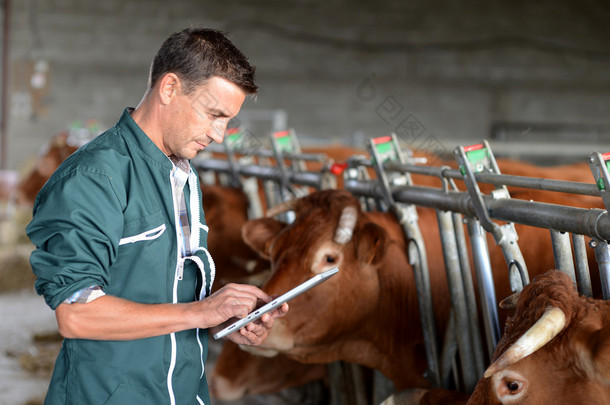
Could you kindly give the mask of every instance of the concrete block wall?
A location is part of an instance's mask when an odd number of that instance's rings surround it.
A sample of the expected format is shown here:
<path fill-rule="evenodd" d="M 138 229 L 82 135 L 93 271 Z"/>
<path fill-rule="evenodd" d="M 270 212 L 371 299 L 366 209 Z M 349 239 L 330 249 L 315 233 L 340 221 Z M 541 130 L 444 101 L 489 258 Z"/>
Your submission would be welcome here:
<path fill-rule="evenodd" d="M 511 123 L 571 125 L 576 137 L 581 126 L 600 133 L 591 148 L 610 146 L 610 49 L 606 43 L 610 35 L 610 4 L 604 1 L 447 1 L 383 0 L 379 2 L 336 0 L 277 1 L 273 0 L 209 2 L 190 0 L 95 0 L 28 0 L 11 2 L 11 112 L 8 123 L 8 168 L 18 169 L 53 135 L 77 121 L 97 120 L 104 128 L 113 125 L 124 107 L 137 105 L 145 89 L 149 63 L 161 42 L 173 31 L 194 23 L 228 30 L 232 39 L 256 65 L 260 92 L 256 101 L 248 100 L 242 109 L 284 109 L 289 123 L 308 143 L 346 142 L 396 131 L 403 135 L 402 139 L 415 148 L 435 144 L 450 151 L 458 141 L 473 142 L 489 137 L 495 123 Z M 48 85 L 37 93 L 28 88 L 31 65 L 39 59 L 49 62 Z M 35 109 L 28 111 L 28 95 L 37 97 Z M 255 133 L 264 138 L 268 129 L 259 124 Z"/>

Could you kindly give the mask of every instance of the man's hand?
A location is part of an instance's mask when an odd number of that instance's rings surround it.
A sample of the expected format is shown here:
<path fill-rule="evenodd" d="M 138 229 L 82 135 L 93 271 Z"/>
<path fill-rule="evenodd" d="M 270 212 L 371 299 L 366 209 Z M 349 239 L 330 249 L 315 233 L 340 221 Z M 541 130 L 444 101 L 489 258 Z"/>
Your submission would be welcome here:
<path fill-rule="evenodd" d="M 249 345 L 256 346 L 261 344 L 267 337 L 274 324 L 275 318 L 282 317 L 288 312 L 289 307 L 287 303 L 283 303 L 280 307 L 263 315 L 261 318 L 250 323 L 243 327 L 238 331 L 227 336 L 227 338 L 237 344 L 244 345 Z"/>
<path fill-rule="evenodd" d="M 201 302 L 206 304 L 206 321 L 211 329 L 212 333 L 216 333 L 232 322 L 245 317 L 253 310 L 271 301 L 271 297 L 258 288 L 250 285 L 234 284 L 228 284 Z M 273 325 L 275 318 L 284 316 L 290 307 L 285 302 L 282 306 L 268 313 L 228 336 L 228 338 L 238 344 L 251 345 L 258 345 L 264 341 Z"/>

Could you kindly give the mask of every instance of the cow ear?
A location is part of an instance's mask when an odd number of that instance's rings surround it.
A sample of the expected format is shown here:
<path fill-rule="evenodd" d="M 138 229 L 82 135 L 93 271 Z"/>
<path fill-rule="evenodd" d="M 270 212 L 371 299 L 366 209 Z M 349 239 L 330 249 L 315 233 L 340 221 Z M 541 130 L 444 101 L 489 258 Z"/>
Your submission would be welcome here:
<path fill-rule="evenodd" d="M 364 224 L 357 233 L 355 246 L 356 250 L 356 254 L 358 261 L 370 265 L 377 265 L 382 259 L 384 257 L 387 246 L 388 235 L 384 229 L 378 225 L 370 222 Z"/>
<path fill-rule="evenodd" d="M 270 259 L 270 254 L 269 249 L 271 242 L 274 238 L 286 225 L 286 224 L 271 218 L 262 218 L 248 221 L 242 226 L 242 238 L 248 246 L 258 253 L 262 257 L 266 259 Z"/>
<path fill-rule="evenodd" d="M 600 380 L 606 384 L 610 384 L 610 369 L 608 366 L 610 363 L 610 328 L 605 327 L 590 334 L 585 343 L 581 345 L 582 349 L 585 353 L 585 355 L 580 357 L 583 364 L 583 368 L 592 374 L 590 377 Z"/>

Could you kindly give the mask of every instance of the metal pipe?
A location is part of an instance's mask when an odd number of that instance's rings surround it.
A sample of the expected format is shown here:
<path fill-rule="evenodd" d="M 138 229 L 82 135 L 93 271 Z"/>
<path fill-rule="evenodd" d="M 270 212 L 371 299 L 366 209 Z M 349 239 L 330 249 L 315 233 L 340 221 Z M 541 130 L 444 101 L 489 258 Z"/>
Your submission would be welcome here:
<path fill-rule="evenodd" d="M 237 170 L 237 174 L 246 177 L 254 177 L 265 180 L 272 180 L 280 183 L 283 178 L 280 171 L 282 170 L 277 167 L 272 167 L 256 165 L 240 165 Z M 289 183 L 313 187 L 318 189 L 322 188 L 323 179 L 324 173 L 320 172 L 289 172 L 287 176 Z M 214 171 L 219 173 L 234 174 L 235 170 L 228 160 L 214 159 L 203 159 L 200 161 L 196 162 L 196 168 L 201 171 Z"/>
<path fill-rule="evenodd" d="M 447 211 L 437 211 L 437 218 L 439 227 L 443 256 L 444 258 L 448 284 L 452 306 L 452 316 L 454 317 L 456 326 L 456 334 L 458 345 L 462 375 L 466 392 L 472 392 L 480 376 L 477 373 L 476 363 L 474 359 L 473 347 L 468 318 L 468 312 L 461 274 L 460 267 L 460 261 L 453 224 L 452 213 Z"/>
<path fill-rule="evenodd" d="M 592 289 L 591 280 L 584 236 L 576 234 L 571 234 L 574 253 L 576 273 L 578 284 L 578 289 L 580 293 L 591 298 L 593 296 Z"/>
<path fill-rule="evenodd" d="M 601 196 L 600 192 L 595 184 L 558 180 L 512 175 L 482 172 L 473 174 L 477 182 L 499 186 L 509 186 L 525 188 L 585 195 L 594 196 Z M 383 166 L 390 170 L 439 177 L 439 175 L 446 178 L 463 179 L 463 175 L 459 170 L 440 167 L 433 167 L 416 165 L 388 163 Z"/>
<path fill-rule="evenodd" d="M 494 199 L 488 196 L 483 196 L 485 204 L 489 212 L 490 217 L 497 220 L 517 223 L 547 229 L 551 228 L 558 231 L 585 235 L 602 240 L 610 240 L 610 217 L 605 210 L 597 209 L 588 209 L 513 199 Z M 402 186 L 394 189 L 393 193 L 395 201 L 438 209 L 458 212 L 468 217 L 473 217 L 475 213 L 468 193 L 451 191 L 445 192 L 430 187 L 412 186 Z M 368 187 L 374 191 L 374 187 Z"/>
<path fill-rule="evenodd" d="M 492 358 L 496 346 L 500 338 L 500 329 L 497 310 L 497 305 L 492 271 L 486 239 L 486 234 L 478 221 L 468 217 L 467 222 L 472 247 L 479 292 L 479 296 L 483 317 L 483 321 L 489 358 Z"/>
<path fill-rule="evenodd" d="M 382 186 L 375 180 L 367 180 L 345 179 L 344 182 L 344 188 L 349 191 L 353 194 L 358 197 L 364 197 L 376 199 L 380 199 L 383 198 L 383 193 Z"/>
<path fill-rule="evenodd" d="M 328 156 L 326 154 L 318 153 L 288 153 L 284 152 L 282 155 L 284 159 L 293 160 L 300 160 L 314 162 L 324 162 L 328 160 Z"/>
<path fill-rule="evenodd" d="M 601 284 L 602 288 L 602 294 L 603 298 L 607 300 L 610 299 L 610 252 L 608 244 L 606 241 L 595 240 L 593 244 L 595 248 L 595 252 L 596 260 L 598 264 L 599 268 Z"/>
<path fill-rule="evenodd" d="M 450 387 L 452 382 L 455 387 L 459 386 L 457 369 L 453 367 L 455 363 L 454 359 L 457 352 L 457 344 L 455 322 L 455 318 L 453 314 L 454 309 L 452 307 L 449 317 L 442 347 L 440 369 L 442 387 Z M 453 381 L 451 378 L 452 372 L 453 370 Z"/>
<path fill-rule="evenodd" d="M 470 265 L 464 228 L 463 217 L 458 213 L 452 213 L 453 226 L 459 257 L 468 315 L 470 334 L 472 342 L 477 376 L 482 376 L 485 370 L 485 364 L 479 324 L 479 318 L 476 303 L 476 297 L 472 277 L 472 273 Z"/>
<path fill-rule="evenodd" d="M 428 365 L 428 378 L 430 378 L 434 387 L 440 387 L 441 381 L 438 350 L 437 335 L 434 316 L 434 311 L 430 294 L 430 287 L 427 264 L 427 259 L 423 243 L 423 239 L 414 238 L 410 240 L 407 248 L 408 250 L 409 263 L 413 269 L 416 286 L 418 302 L 420 313 Z"/>
<path fill-rule="evenodd" d="M 574 266 L 570 243 L 569 235 L 564 232 L 560 232 L 553 229 L 550 229 L 551 238 L 553 250 L 555 265 L 556 268 L 570 276 L 576 287 L 576 279 Z"/>

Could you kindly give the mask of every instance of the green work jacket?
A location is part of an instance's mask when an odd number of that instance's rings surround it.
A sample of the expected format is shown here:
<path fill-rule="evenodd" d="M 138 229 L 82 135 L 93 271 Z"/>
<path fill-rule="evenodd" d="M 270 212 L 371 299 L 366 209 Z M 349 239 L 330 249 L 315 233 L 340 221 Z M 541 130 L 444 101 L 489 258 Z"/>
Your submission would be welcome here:
<path fill-rule="evenodd" d="M 173 194 L 170 179 L 174 167 L 168 158 L 135 123 L 127 108 L 116 126 L 95 138 L 64 161 L 47 182 L 36 198 L 33 218 L 26 231 L 36 247 L 29 260 L 37 278 L 35 287 L 53 310 L 75 292 L 93 285 L 100 285 L 106 294 L 145 304 L 190 302 L 205 298 L 210 292 L 215 272 L 214 263 L 207 250 L 207 229 L 201 204 L 201 193 L 196 174 L 192 168 L 184 190 L 189 212 L 192 255 L 182 259 L 178 249 L 179 229 L 174 207 L 178 202 Z M 196 329 L 150 338 L 128 341 L 112 341 L 65 339 L 56 363 L 45 404 L 210 404 L 204 366 L 207 355 L 207 331 Z"/>

